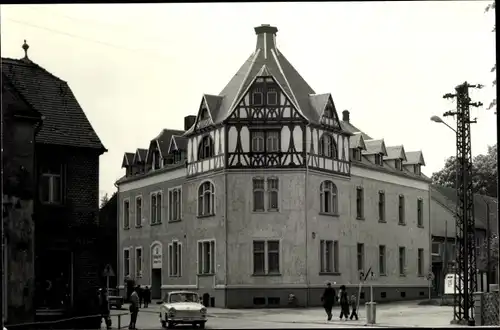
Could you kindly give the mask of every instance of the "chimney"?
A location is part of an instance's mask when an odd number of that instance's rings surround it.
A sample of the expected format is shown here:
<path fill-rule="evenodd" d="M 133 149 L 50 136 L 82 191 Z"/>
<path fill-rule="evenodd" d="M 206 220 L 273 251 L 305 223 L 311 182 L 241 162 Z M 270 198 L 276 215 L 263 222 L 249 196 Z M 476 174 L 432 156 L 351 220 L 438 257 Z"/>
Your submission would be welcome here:
<path fill-rule="evenodd" d="M 253 28 L 257 35 L 257 41 L 256 50 L 261 49 L 261 53 L 262 51 L 266 59 L 269 51 L 276 48 L 276 41 L 275 37 L 278 30 L 276 27 L 271 26 L 268 24 L 262 24 L 261 26 Z"/>
<path fill-rule="evenodd" d="M 342 113 L 343 117 L 342 115 L 342 121 L 349 122 L 350 120 L 350 114 L 348 110 L 344 110 Z"/>
<path fill-rule="evenodd" d="M 194 115 L 189 115 L 184 118 L 184 130 L 186 131 L 190 129 L 194 124 L 196 120 L 196 116 Z"/>

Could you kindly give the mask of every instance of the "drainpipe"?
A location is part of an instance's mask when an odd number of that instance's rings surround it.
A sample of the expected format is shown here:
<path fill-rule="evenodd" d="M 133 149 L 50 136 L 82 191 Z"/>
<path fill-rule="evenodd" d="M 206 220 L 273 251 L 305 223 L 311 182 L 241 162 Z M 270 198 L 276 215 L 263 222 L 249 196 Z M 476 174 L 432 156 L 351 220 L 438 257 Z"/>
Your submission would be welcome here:
<path fill-rule="evenodd" d="M 305 163 L 306 167 L 305 178 L 305 190 L 304 194 L 305 198 L 305 209 L 304 207 L 305 213 L 305 265 L 306 287 L 306 300 L 305 305 L 307 308 L 309 304 L 310 292 L 310 282 L 308 268 L 309 268 L 308 259 L 308 249 L 309 251 L 308 242 L 308 237 L 309 233 L 308 228 L 308 183 L 309 168 L 308 163 L 308 153 L 307 142 L 304 138 L 305 144 L 304 148 L 305 152 Z M 306 130 L 310 128 L 307 125 Z M 304 135 L 307 136 L 307 134 Z M 312 135 L 311 138 L 312 140 Z"/>
<path fill-rule="evenodd" d="M 228 283 L 228 265 L 227 267 L 228 261 L 228 222 L 227 218 L 228 212 L 228 194 L 227 169 L 223 172 L 225 172 L 224 176 L 225 196 L 224 215 L 224 219 L 225 239 L 224 237 L 225 245 L 225 257 L 224 268 L 225 272 L 224 281 L 224 288 L 225 304 L 226 309 L 227 307 L 228 291 L 227 287 Z"/>
<path fill-rule="evenodd" d="M 432 186 L 429 182 L 428 187 L 428 228 L 429 250 L 428 255 L 429 259 L 429 263 L 428 268 L 430 274 L 432 271 L 432 230 L 431 209 L 431 194 Z M 428 298 L 431 299 L 431 297 Z"/>
<path fill-rule="evenodd" d="M 490 292 L 490 287 L 489 289 L 490 284 L 491 264 L 491 238 L 490 217 L 490 206 L 488 202 L 485 198 L 483 198 L 486 204 L 486 208 L 487 216 L 486 214 L 487 225 L 486 232 L 487 246 L 486 251 L 487 249 L 487 279 L 486 277 L 487 292 Z"/>

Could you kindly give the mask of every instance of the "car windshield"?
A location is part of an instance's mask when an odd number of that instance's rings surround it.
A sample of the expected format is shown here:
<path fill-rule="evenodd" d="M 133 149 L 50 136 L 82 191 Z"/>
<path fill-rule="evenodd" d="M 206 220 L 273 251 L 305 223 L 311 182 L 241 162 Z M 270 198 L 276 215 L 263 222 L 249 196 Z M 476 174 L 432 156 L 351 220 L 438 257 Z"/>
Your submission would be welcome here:
<path fill-rule="evenodd" d="M 169 295 L 169 301 L 170 303 L 187 302 L 194 302 L 198 303 L 199 301 L 198 295 L 195 293 L 173 293 Z"/>

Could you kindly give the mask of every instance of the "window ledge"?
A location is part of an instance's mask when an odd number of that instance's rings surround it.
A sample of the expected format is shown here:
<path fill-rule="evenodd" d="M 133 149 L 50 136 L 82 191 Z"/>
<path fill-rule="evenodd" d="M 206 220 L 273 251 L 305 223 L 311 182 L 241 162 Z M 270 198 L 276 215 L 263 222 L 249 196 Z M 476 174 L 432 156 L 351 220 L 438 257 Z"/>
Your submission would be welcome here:
<path fill-rule="evenodd" d="M 337 213 L 331 213 L 323 212 L 319 212 L 319 215 L 334 217 L 339 217 L 339 214 Z"/>
<path fill-rule="evenodd" d="M 401 226 L 406 226 L 406 223 L 402 223 L 398 222 L 398 225 Z"/>
<path fill-rule="evenodd" d="M 279 209 L 270 209 L 266 210 L 252 210 L 251 213 L 261 214 L 264 213 L 274 213 L 279 212 Z"/>
<path fill-rule="evenodd" d="M 378 220 L 379 223 L 387 223 L 387 221 L 385 220 Z"/>
<path fill-rule="evenodd" d="M 422 228 L 423 230 L 424 226 L 422 225 L 417 225 L 418 228 Z"/>
<path fill-rule="evenodd" d="M 177 219 L 173 220 L 169 220 L 168 223 L 174 223 L 179 222 L 183 219 Z"/>
<path fill-rule="evenodd" d="M 201 215 L 197 215 L 197 218 L 206 218 L 215 216 L 215 213 L 210 213 L 212 214 Z"/>
<path fill-rule="evenodd" d="M 142 228 L 142 225 L 136 225 L 135 228 Z"/>
<path fill-rule="evenodd" d="M 388 275 L 384 273 L 385 274 L 379 274 L 379 277 L 385 277 Z"/>
<path fill-rule="evenodd" d="M 198 273 L 197 276 L 200 277 L 208 277 L 213 276 L 216 274 L 214 273 Z"/>
<path fill-rule="evenodd" d="M 282 274 L 280 273 L 256 273 L 252 274 L 252 276 L 257 277 L 274 277 L 272 276 L 277 277 L 282 276 Z"/>
<path fill-rule="evenodd" d="M 319 272 L 319 275 L 322 276 L 328 275 L 333 276 L 341 276 L 341 273 L 339 272 Z"/>
<path fill-rule="evenodd" d="M 424 278 L 426 276 L 422 274 L 418 274 L 420 275 L 416 275 L 420 278 Z"/>
<path fill-rule="evenodd" d="M 400 277 L 406 277 L 406 274 L 399 274 Z"/>
<path fill-rule="evenodd" d="M 130 230 L 130 226 L 126 227 L 123 227 L 124 230 Z"/>
<path fill-rule="evenodd" d="M 179 275 L 169 275 L 170 278 L 180 278 L 181 277 L 180 273 Z"/>
<path fill-rule="evenodd" d="M 65 206 L 64 203 L 60 202 L 55 203 L 53 202 L 45 202 L 41 201 L 40 203 L 45 206 L 59 208 L 61 208 Z"/>
<path fill-rule="evenodd" d="M 152 223 L 149 225 L 154 226 L 160 225 L 163 223 L 161 222 L 154 222 L 156 223 Z"/>
<path fill-rule="evenodd" d="M 356 220 L 359 220 L 364 221 L 366 219 L 363 217 L 356 217 Z"/>

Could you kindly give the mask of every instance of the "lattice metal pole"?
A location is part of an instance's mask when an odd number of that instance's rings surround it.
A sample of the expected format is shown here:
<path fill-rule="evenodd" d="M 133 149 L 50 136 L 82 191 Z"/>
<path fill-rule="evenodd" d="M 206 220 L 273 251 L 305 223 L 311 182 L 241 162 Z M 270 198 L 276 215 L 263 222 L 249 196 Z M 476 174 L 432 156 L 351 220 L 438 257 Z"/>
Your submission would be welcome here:
<path fill-rule="evenodd" d="M 445 94 L 445 98 L 457 98 L 457 108 L 456 112 L 449 111 L 443 116 L 457 116 L 457 127 L 456 131 L 457 137 L 456 141 L 457 153 L 456 162 L 457 160 L 457 197 L 456 240 L 458 244 L 457 250 L 456 261 L 457 271 L 455 285 L 454 308 L 454 321 L 462 324 L 475 325 L 474 314 L 474 293 L 477 289 L 477 279 L 475 233 L 474 204 L 474 200 L 472 186 L 472 164 L 471 143 L 470 124 L 477 122 L 470 119 L 470 106 L 481 106 L 481 103 L 471 103 L 469 95 L 469 88 L 481 88 L 481 85 L 471 85 L 466 82 L 455 88 L 456 94 Z"/>

